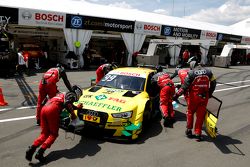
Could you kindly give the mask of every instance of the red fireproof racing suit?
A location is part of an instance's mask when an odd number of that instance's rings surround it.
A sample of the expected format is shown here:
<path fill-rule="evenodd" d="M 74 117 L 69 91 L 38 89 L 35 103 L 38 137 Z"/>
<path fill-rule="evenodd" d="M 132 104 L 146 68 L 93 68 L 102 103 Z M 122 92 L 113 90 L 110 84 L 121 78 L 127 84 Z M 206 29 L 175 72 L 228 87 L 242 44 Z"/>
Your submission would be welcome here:
<path fill-rule="evenodd" d="M 75 119 L 77 117 L 74 113 L 74 108 L 73 104 L 65 100 L 65 93 L 59 93 L 54 97 L 48 100 L 46 104 L 42 107 L 41 114 L 41 133 L 39 137 L 34 141 L 33 145 L 37 147 L 41 145 L 43 146 L 40 146 L 44 149 L 50 148 L 50 147 L 54 142 L 58 136 L 60 116 L 60 114 L 63 108 L 66 108 L 71 114 L 71 119 Z"/>
<path fill-rule="evenodd" d="M 96 71 L 96 84 L 104 77 L 107 71 L 104 69 L 108 67 L 108 66 L 112 66 L 109 64 L 104 64 L 100 66 L 99 66 L 97 70 Z"/>
<path fill-rule="evenodd" d="M 196 114 L 196 120 L 195 124 L 194 133 L 197 135 L 201 135 L 202 127 L 202 125 L 204 121 L 206 112 L 206 108 L 208 101 L 209 97 L 211 97 L 213 92 L 214 92 L 216 85 L 216 80 L 211 70 L 205 68 L 199 67 L 198 67 L 193 70 L 188 71 L 188 75 L 185 80 L 184 83 L 177 93 L 177 96 L 179 96 L 186 91 L 190 92 L 189 93 L 188 105 L 187 112 L 187 128 L 192 130 L 193 126 L 193 116 L 195 112 Z"/>
<path fill-rule="evenodd" d="M 170 118 L 174 118 L 175 113 L 174 112 L 172 102 L 173 101 L 172 99 L 175 92 L 175 88 L 174 84 L 170 78 L 169 74 L 163 74 L 163 75 L 158 77 L 158 85 L 160 88 L 160 109 L 163 117 L 165 118 L 169 117 Z"/>
<path fill-rule="evenodd" d="M 174 74 L 172 76 L 171 74 L 171 79 L 172 79 L 178 75 L 180 79 L 181 83 L 181 85 L 183 85 L 186 77 L 188 73 L 189 69 L 176 69 Z M 188 92 L 187 90 L 184 94 L 184 97 L 187 103 L 188 103 L 189 99 L 188 101 L 189 95 L 188 97 Z"/>
<path fill-rule="evenodd" d="M 56 85 L 58 81 L 62 78 L 67 88 L 71 91 L 71 85 L 68 80 L 67 77 L 67 76 L 64 70 L 60 68 L 52 68 L 45 72 L 39 84 L 39 92 L 37 104 L 37 108 L 36 119 L 39 120 L 40 120 L 40 116 L 42 105 L 46 99 L 47 94 L 48 95 L 48 99 L 49 97 L 50 99 L 55 96 L 59 92 Z"/>

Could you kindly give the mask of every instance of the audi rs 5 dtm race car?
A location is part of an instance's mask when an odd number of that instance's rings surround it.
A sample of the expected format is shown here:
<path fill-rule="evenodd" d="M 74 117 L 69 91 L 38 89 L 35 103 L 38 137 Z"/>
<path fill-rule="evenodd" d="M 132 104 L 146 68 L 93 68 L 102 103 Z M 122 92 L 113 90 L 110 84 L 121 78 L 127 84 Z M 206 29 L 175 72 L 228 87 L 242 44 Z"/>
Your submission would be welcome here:
<path fill-rule="evenodd" d="M 151 121 L 153 115 L 156 115 L 152 107 L 154 101 L 151 99 L 156 99 L 153 94 L 155 94 L 155 88 L 153 88 L 151 84 L 151 80 L 152 76 L 156 73 L 156 70 L 148 68 L 138 67 L 127 67 L 123 68 L 118 68 L 107 73 L 98 84 L 87 89 L 83 91 L 83 94 L 77 103 L 82 103 L 83 107 L 81 111 L 80 109 L 77 114 L 80 120 L 83 120 L 85 123 L 85 127 L 93 127 L 104 130 L 104 135 L 110 138 L 121 139 L 136 139 L 141 132 L 143 127 Z"/>

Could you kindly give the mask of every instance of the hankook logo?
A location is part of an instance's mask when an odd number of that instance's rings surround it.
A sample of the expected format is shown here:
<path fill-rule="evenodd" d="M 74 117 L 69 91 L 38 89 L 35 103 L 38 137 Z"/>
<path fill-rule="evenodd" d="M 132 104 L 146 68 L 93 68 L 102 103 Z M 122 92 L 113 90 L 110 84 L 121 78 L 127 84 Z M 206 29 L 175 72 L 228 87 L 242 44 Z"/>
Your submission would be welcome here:
<path fill-rule="evenodd" d="M 22 14 L 22 18 L 25 20 L 27 20 L 31 19 L 32 15 L 29 11 L 24 11 Z"/>
<path fill-rule="evenodd" d="M 82 27 L 82 17 L 77 16 L 73 16 L 75 17 L 72 17 L 71 21 L 71 25 L 76 28 L 78 28 Z"/>
<path fill-rule="evenodd" d="M 136 25 L 136 29 L 141 30 L 143 26 L 141 23 L 137 23 Z"/>

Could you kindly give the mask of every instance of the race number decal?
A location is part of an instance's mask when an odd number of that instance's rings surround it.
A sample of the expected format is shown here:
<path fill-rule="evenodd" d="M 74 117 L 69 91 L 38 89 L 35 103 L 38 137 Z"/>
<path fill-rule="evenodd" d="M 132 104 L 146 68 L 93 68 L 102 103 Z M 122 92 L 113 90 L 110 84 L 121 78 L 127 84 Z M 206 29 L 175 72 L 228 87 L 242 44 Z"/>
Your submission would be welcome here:
<path fill-rule="evenodd" d="M 116 75 L 105 75 L 103 79 L 101 80 L 103 81 L 107 81 L 107 82 L 111 81 L 116 78 Z"/>

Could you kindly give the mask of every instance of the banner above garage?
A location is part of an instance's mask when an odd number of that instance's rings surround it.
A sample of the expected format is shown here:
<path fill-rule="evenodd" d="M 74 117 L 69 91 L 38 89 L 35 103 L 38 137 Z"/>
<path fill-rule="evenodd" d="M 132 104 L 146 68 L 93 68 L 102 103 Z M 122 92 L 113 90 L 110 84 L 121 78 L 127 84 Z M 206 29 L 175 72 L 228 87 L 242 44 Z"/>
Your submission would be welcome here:
<path fill-rule="evenodd" d="M 23 9 L 19 9 L 18 19 L 18 23 L 19 25 L 23 25 L 39 27 L 44 27 L 61 28 L 65 28 L 66 16 L 67 15 L 63 13 L 44 11 L 39 10 Z"/>
<path fill-rule="evenodd" d="M 19 23 L 18 22 L 18 9 L 16 8 L 10 8 L 4 7 L 0 7 L 0 23 L 15 24 Z"/>
<path fill-rule="evenodd" d="M 66 28 L 82 29 L 95 30 L 111 31 L 122 32 L 133 33 L 134 29 L 134 22 L 132 21 L 119 20 L 115 19 L 103 18 L 87 16 L 76 15 L 68 14 L 66 16 Z"/>
<path fill-rule="evenodd" d="M 186 39 L 200 39 L 201 31 L 201 30 L 192 29 L 181 27 L 177 27 L 165 25 L 162 26 L 161 35 L 167 36 L 178 37 L 180 37 Z"/>

